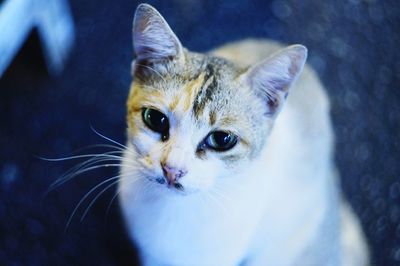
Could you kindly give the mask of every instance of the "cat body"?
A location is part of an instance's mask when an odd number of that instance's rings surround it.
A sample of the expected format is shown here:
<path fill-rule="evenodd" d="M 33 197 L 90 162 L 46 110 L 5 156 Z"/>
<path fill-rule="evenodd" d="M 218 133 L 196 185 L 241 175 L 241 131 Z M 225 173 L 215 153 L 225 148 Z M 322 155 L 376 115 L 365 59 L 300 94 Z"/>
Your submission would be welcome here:
<path fill-rule="evenodd" d="M 322 86 L 312 69 L 304 65 L 307 50 L 301 46 L 292 46 L 286 49 L 274 42 L 263 40 L 247 40 L 226 45 L 205 55 L 189 52 L 183 48 L 159 13 L 146 4 L 138 6 L 134 23 L 134 41 L 137 58 L 133 65 L 134 79 L 128 101 L 128 140 L 122 164 L 119 186 L 119 199 L 129 235 L 137 245 L 144 265 L 367 265 L 367 249 L 357 220 L 341 197 L 333 159 L 333 136 L 329 113 L 329 102 Z M 168 122 L 167 133 L 158 132 L 158 127 L 147 120 L 161 114 Z M 214 145 L 220 140 L 233 140 L 223 147 Z"/>

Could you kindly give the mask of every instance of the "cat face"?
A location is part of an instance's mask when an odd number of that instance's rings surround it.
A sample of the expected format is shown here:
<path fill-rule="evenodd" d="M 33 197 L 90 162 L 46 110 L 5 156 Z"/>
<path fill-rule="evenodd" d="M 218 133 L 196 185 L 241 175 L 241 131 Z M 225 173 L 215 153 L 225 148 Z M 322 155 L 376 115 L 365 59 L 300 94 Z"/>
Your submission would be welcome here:
<path fill-rule="evenodd" d="M 219 181 L 228 179 L 245 167 L 260 153 L 277 114 L 286 96 L 291 83 L 297 76 L 303 66 L 305 58 L 305 48 L 298 46 L 286 50 L 254 66 L 243 69 L 221 58 L 189 52 L 182 47 L 178 39 L 158 12 L 149 5 L 143 4 L 137 8 L 134 21 L 134 48 L 136 56 L 132 69 L 134 77 L 127 105 L 128 142 L 134 151 L 129 159 L 136 162 L 135 170 L 137 175 L 170 191 L 186 194 L 207 190 L 216 186 Z"/>
<path fill-rule="evenodd" d="M 133 82 L 128 103 L 128 125 L 129 138 L 138 155 L 137 159 L 141 161 L 143 169 L 149 178 L 157 182 L 178 188 L 182 187 L 185 192 L 207 189 L 214 184 L 215 180 L 229 175 L 238 168 L 244 165 L 259 152 L 270 125 L 268 117 L 262 112 L 263 102 L 238 80 L 238 73 L 226 62 L 221 59 L 186 53 L 185 65 L 180 72 L 172 75 L 158 75 L 153 73 L 137 79 Z M 164 177 L 168 167 L 180 173 L 174 182 L 173 178 Z"/>

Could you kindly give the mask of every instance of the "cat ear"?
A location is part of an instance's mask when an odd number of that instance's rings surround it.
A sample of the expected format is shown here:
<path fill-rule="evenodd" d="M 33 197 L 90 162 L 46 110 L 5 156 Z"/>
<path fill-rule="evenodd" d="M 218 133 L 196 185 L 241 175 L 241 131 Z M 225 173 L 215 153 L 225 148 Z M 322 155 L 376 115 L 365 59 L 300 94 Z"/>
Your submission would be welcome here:
<path fill-rule="evenodd" d="M 307 53 L 307 49 L 301 45 L 292 45 L 276 53 L 249 69 L 244 75 L 245 82 L 267 103 L 267 114 L 273 116 L 277 114 L 286 98 L 291 85 L 297 78 L 300 74 L 306 61 Z"/>
<path fill-rule="evenodd" d="M 133 23 L 133 43 L 136 60 L 143 61 L 159 61 L 181 57 L 183 56 L 183 50 L 182 45 L 165 20 L 157 10 L 148 4 L 140 4 L 136 10 Z"/>

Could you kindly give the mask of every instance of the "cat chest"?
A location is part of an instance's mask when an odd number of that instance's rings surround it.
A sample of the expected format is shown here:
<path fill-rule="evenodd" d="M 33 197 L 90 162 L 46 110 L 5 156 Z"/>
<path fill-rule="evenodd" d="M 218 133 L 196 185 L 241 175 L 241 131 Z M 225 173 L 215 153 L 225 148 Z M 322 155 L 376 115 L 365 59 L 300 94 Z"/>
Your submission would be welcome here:
<path fill-rule="evenodd" d="M 233 211 L 231 206 L 224 205 L 224 209 L 214 206 L 214 208 L 203 206 L 199 203 L 183 209 L 173 209 L 173 207 L 159 209 L 155 206 L 144 208 L 143 205 L 137 208 L 132 214 L 131 224 L 132 234 L 135 241 L 139 246 L 141 250 L 145 250 L 153 257 L 161 258 L 167 263 L 180 265 L 183 261 L 187 264 L 196 264 L 200 262 L 204 263 L 209 262 L 214 265 L 233 265 L 239 263 L 242 258 L 246 255 L 248 247 L 254 237 L 254 232 L 258 219 L 258 214 L 254 213 L 254 208 L 243 210 L 243 206 L 235 206 L 236 211 Z"/>

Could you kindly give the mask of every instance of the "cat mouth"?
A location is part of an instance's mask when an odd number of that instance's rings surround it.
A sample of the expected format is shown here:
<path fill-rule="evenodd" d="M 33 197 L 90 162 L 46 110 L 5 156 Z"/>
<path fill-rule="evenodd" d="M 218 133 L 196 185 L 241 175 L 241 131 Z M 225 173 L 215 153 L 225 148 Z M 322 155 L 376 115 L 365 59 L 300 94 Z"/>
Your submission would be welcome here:
<path fill-rule="evenodd" d="M 160 185 L 166 187 L 167 189 L 175 191 L 179 193 L 180 194 L 186 194 L 186 192 L 182 184 L 178 182 L 171 183 L 167 182 L 165 178 L 163 177 L 158 177 L 152 180 L 154 181 Z"/>

